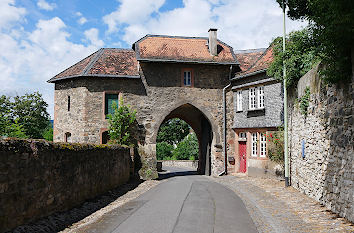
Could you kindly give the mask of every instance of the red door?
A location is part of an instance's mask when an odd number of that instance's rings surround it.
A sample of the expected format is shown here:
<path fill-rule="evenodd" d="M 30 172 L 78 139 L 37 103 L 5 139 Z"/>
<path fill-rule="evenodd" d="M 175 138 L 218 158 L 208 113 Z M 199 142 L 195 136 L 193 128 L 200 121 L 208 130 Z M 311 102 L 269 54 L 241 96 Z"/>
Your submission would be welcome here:
<path fill-rule="evenodd" d="M 247 159 L 246 152 L 246 142 L 244 141 L 240 141 L 239 144 L 239 148 L 240 164 L 240 171 L 241 173 L 245 173 L 246 171 L 246 157 Z"/>

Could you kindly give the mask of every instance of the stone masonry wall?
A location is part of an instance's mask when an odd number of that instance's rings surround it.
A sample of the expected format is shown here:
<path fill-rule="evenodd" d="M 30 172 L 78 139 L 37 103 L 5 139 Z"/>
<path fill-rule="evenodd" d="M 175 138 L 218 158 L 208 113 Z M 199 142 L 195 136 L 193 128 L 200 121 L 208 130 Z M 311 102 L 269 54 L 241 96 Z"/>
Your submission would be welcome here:
<path fill-rule="evenodd" d="M 120 93 L 125 103 L 130 105 L 137 110 L 137 122 L 143 134 L 139 151 L 145 161 L 150 167 L 156 164 L 155 152 L 157 132 L 161 124 L 172 111 L 185 104 L 189 104 L 197 108 L 208 120 L 211 125 L 213 133 L 213 139 L 211 151 L 212 174 L 218 174 L 223 170 L 222 141 L 222 88 L 228 84 L 229 66 L 182 64 L 140 63 L 140 79 L 94 78 L 79 78 L 69 81 L 63 81 L 55 83 L 56 109 L 56 118 L 54 124 L 55 132 L 54 141 L 63 141 L 65 132 L 74 132 L 73 137 L 74 142 L 100 143 L 101 132 L 108 128 L 108 124 L 104 116 L 104 92 Z M 186 68 L 193 69 L 194 87 L 181 87 L 182 69 Z M 69 92 L 74 92 L 71 99 L 80 97 L 80 101 L 72 102 L 71 113 L 67 112 L 65 100 Z M 69 115 L 75 113 L 80 119 L 76 120 Z M 228 101 L 232 101 L 232 96 L 228 94 Z"/>
<path fill-rule="evenodd" d="M 49 215 L 54 212 L 67 210 L 81 204 L 86 200 L 92 198 L 120 185 L 128 181 L 130 172 L 130 165 L 131 161 L 129 148 L 124 148 L 113 146 L 85 144 L 57 143 L 50 143 L 43 140 L 16 140 L 8 139 L 0 141 L 0 233 L 9 230 L 19 225 L 28 223 L 42 217 Z"/>
<path fill-rule="evenodd" d="M 328 86 L 321 82 L 318 72 L 319 67 L 317 66 L 300 79 L 297 89 L 288 95 L 289 101 L 289 149 L 290 161 L 291 183 L 292 186 L 318 201 L 334 212 L 354 223 L 354 138 L 353 134 L 354 128 L 354 77 L 348 82 L 337 85 Z M 300 112 L 298 99 L 304 95 L 307 86 L 311 93 L 308 110 L 307 117 Z M 302 147 L 303 142 L 305 155 L 303 158 Z"/>

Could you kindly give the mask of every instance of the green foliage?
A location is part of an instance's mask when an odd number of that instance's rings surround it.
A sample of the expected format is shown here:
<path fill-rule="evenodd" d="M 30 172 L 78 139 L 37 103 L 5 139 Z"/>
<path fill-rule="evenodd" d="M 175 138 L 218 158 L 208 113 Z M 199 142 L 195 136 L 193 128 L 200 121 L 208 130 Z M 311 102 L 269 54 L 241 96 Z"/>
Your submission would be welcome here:
<path fill-rule="evenodd" d="M 172 151 L 174 150 L 174 146 L 165 142 L 160 142 L 156 144 L 156 152 L 157 160 L 170 160 L 172 156 Z"/>
<path fill-rule="evenodd" d="M 49 125 L 43 133 L 43 138 L 48 141 L 53 141 L 53 128 L 50 126 Z"/>
<path fill-rule="evenodd" d="M 4 95 L 0 96 L 0 136 L 3 136 L 7 134 L 8 129 L 7 129 L 11 121 L 10 122 L 11 104 L 10 99 Z"/>
<path fill-rule="evenodd" d="M 120 101 L 118 108 L 115 102 L 112 106 L 115 112 L 112 114 L 108 114 L 109 129 L 110 143 L 118 144 L 123 145 L 128 145 L 134 144 L 134 137 L 133 139 L 134 131 L 134 123 L 136 119 L 136 111 L 131 109 L 130 105 L 124 105 L 122 97 Z"/>
<path fill-rule="evenodd" d="M 36 92 L 32 94 L 26 94 L 23 96 L 17 96 L 13 98 L 13 101 L 8 97 L 4 95 L 0 96 L 0 135 L 4 136 L 22 138 L 43 138 L 42 135 L 49 123 L 49 115 L 46 109 L 47 105 L 40 93 Z"/>
<path fill-rule="evenodd" d="M 169 120 L 162 124 L 159 130 L 157 138 L 157 142 L 164 142 L 168 143 L 172 145 L 175 145 L 182 141 L 189 133 L 189 129 L 190 129 L 189 125 L 184 121 L 180 119 L 176 118 Z"/>
<path fill-rule="evenodd" d="M 188 135 L 180 142 L 172 153 L 174 158 L 175 158 L 178 160 L 187 160 L 195 158 L 198 158 L 199 152 L 199 147 L 198 140 L 195 134 L 196 133 L 193 133 Z"/>
<path fill-rule="evenodd" d="M 282 80 L 283 78 L 283 60 L 284 58 L 286 69 L 287 87 L 296 86 L 299 79 L 309 71 L 313 66 L 319 62 L 320 57 L 320 53 L 312 36 L 312 32 L 310 28 L 306 28 L 299 31 L 295 31 L 289 34 L 286 39 L 286 50 L 284 54 L 283 50 L 282 39 L 281 37 L 276 38 L 272 43 L 274 59 L 267 70 L 267 74 L 277 79 Z"/>
<path fill-rule="evenodd" d="M 14 100 L 12 108 L 12 119 L 17 119 L 19 124 L 21 124 L 26 135 L 30 138 L 38 139 L 42 138 L 42 135 L 45 129 L 47 128 L 49 120 L 49 115 L 47 111 L 48 104 L 44 101 L 41 94 L 37 92 L 30 94 L 26 94 L 22 96 L 18 96 L 14 97 Z"/>
<path fill-rule="evenodd" d="M 306 110 L 308 110 L 310 98 L 310 88 L 308 87 L 306 87 L 304 95 L 300 98 L 299 99 L 298 101 L 300 105 L 300 111 L 306 118 L 308 111 Z"/>
<path fill-rule="evenodd" d="M 334 83 L 343 80 L 349 80 L 352 74 L 351 69 L 351 50 L 353 46 L 354 36 L 354 1 L 350 0 L 288 0 L 287 5 L 289 9 L 288 16 L 292 19 L 308 20 L 310 24 L 311 33 L 313 40 L 317 42 L 317 48 L 321 50 L 319 54 L 322 61 L 325 66 L 321 72 L 322 77 L 327 81 Z M 282 0 L 276 0 L 282 6 Z"/>
<path fill-rule="evenodd" d="M 26 138 L 28 137 L 25 133 L 22 125 L 18 123 L 18 120 L 16 120 L 12 123 L 10 123 L 6 129 L 6 133 L 5 134 L 9 137 L 22 138 Z"/>
<path fill-rule="evenodd" d="M 279 164 L 282 164 L 284 161 L 284 130 L 281 128 L 279 128 L 278 131 L 270 132 L 266 135 L 266 139 L 268 140 L 268 155 L 270 160 Z"/>

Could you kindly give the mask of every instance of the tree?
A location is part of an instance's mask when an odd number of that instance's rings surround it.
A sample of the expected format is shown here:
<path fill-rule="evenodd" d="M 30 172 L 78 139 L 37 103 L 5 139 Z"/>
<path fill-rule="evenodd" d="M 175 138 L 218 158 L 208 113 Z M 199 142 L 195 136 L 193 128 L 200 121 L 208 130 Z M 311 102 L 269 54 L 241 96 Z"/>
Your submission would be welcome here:
<path fill-rule="evenodd" d="M 8 135 L 7 134 L 7 128 L 11 122 L 10 120 L 11 114 L 10 116 L 11 110 L 11 105 L 10 98 L 4 95 L 0 96 L 0 136 Z"/>
<path fill-rule="evenodd" d="M 113 143 L 123 145 L 129 145 L 134 144 L 134 137 L 133 139 L 134 131 L 134 123 L 136 119 L 136 111 L 131 109 L 130 105 L 124 105 L 122 97 L 118 107 L 116 103 L 113 103 L 112 107 L 114 110 L 114 114 L 108 114 L 109 130 L 110 142 Z"/>
<path fill-rule="evenodd" d="M 272 43 L 271 46 L 273 50 L 273 60 L 268 69 L 267 72 L 268 75 L 280 80 L 284 79 L 283 78 L 283 59 L 285 62 L 286 70 L 287 86 L 295 86 L 300 78 L 308 72 L 313 66 L 319 62 L 320 58 L 320 52 L 316 43 L 312 36 L 312 32 L 310 28 L 305 28 L 305 29 L 298 31 L 291 32 L 286 39 L 286 50 L 284 54 L 283 50 L 282 39 L 281 37 L 276 38 Z"/>
<path fill-rule="evenodd" d="M 167 160 L 171 159 L 172 155 L 172 151 L 174 150 L 174 146 L 169 144 L 165 142 L 160 142 L 156 144 L 156 154 L 157 160 Z"/>
<path fill-rule="evenodd" d="M 321 50 L 319 54 L 324 65 L 325 65 L 321 73 L 325 80 L 333 83 L 342 80 L 350 79 L 352 74 L 351 69 L 351 49 L 353 49 L 354 33 L 354 1 L 350 0 L 287 0 L 287 5 L 289 9 L 288 16 L 292 19 L 308 20 L 310 23 L 311 32 L 314 40 L 318 43 L 318 48 Z M 277 0 L 281 7 L 284 0 Z"/>
<path fill-rule="evenodd" d="M 48 104 L 44 101 L 41 94 L 37 92 L 30 94 L 26 94 L 22 96 L 18 96 L 14 97 L 13 107 L 11 113 L 13 121 L 17 121 L 21 125 L 24 132 L 29 138 L 42 138 L 43 131 L 49 126 L 49 115 L 47 111 Z"/>
<path fill-rule="evenodd" d="M 189 133 L 190 128 L 188 124 L 184 121 L 180 119 L 176 118 L 169 120 L 162 124 L 159 130 L 157 138 L 157 142 L 164 142 L 168 143 L 172 145 L 176 145 L 184 139 Z"/>
<path fill-rule="evenodd" d="M 195 160 L 197 157 L 198 159 L 199 151 L 199 147 L 198 140 L 195 134 L 196 133 L 193 133 L 189 134 L 180 142 L 172 153 L 173 157 L 178 160 Z"/>

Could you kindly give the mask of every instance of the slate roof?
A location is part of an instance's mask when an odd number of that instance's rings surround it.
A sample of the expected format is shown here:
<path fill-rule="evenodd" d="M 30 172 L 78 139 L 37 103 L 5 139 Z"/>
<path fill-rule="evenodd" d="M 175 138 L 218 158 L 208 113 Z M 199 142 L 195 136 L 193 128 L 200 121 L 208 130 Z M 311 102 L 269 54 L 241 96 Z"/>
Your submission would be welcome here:
<path fill-rule="evenodd" d="M 49 80 L 47 81 L 50 83 L 65 79 L 79 77 L 83 76 L 102 77 L 129 78 L 140 78 L 138 70 L 138 63 L 135 56 L 135 52 L 131 49 L 104 48 L 103 48 L 99 50 L 58 74 Z"/>
<path fill-rule="evenodd" d="M 238 62 L 232 48 L 228 45 L 219 40 L 218 41 L 218 56 L 211 56 L 208 49 L 208 37 L 187 37 L 175 36 L 153 35 L 147 35 L 133 44 L 133 48 L 136 52 L 137 61 L 162 62 L 172 62 L 195 63 L 217 64 L 230 65 L 237 65 Z"/>
<path fill-rule="evenodd" d="M 237 54 L 237 56 L 240 61 L 241 72 L 239 72 L 236 74 L 234 79 L 237 79 L 264 72 L 266 72 L 266 71 L 273 59 L 273 49 L 271 46 L 262 51 L 260 50 L 254 53 L 252 50 L 248 53 L 243 53 Z"/>

